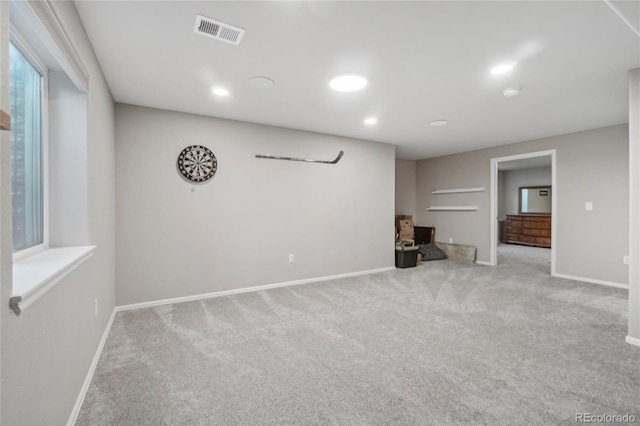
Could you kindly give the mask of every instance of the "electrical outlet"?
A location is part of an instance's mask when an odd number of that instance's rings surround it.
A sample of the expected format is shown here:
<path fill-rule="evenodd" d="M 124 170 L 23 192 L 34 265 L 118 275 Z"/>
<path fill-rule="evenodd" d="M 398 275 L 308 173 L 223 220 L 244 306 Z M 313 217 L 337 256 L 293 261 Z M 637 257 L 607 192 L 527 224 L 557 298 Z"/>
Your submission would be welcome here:
<path fill-rule="evenodd" d="M 449 240 L 448 240 L 450 244 L 453 244 L 453 238 L 449 238 Z"/>
<path fill-rule="evenodd" d="M 625 255 L 624 257 L 623 255 L 623 264 L 625 265 L 629 265 L 630 260 L 629 256 Z"/>
<path fill-rule="evenodd" d="M 586 202 L 585 205 L 585 210 L 588 211 L 593 211 L 593 203 L 591 202 Z"/>
<path fill-rule="evenodd" d="M 95 299 L 94 302 L 94 316 L 96 316 L 97 318 L 98 312 L 98 299 Z"/>
<path fill-rule="evenodd" d="M 294 254 L 289 254 L 289 263 L 294 263 L 295 259 L 294 258 Z"/>

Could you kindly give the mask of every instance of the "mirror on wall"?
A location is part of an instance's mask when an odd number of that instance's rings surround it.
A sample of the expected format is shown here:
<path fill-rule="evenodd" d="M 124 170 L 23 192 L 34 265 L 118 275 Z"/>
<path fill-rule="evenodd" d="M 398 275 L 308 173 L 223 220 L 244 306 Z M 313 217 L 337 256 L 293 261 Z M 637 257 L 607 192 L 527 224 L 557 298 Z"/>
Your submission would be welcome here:
<path fill-rule="evenodd" d="M 519 187 L 519 202 L 520 214 L 551 214 L 551 186 L 531 186 L 527 187 Z"/>

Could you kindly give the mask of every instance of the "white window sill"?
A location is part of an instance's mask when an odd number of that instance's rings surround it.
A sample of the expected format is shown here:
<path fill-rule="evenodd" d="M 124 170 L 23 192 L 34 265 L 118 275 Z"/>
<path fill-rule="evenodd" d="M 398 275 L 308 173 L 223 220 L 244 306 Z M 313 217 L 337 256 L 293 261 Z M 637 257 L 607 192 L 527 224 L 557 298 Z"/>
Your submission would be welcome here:
<path fill-rule="evenodd" d="M 92 255 L 97 246 L 83 246 L 77 247 L 50 248 L 22 260 L 13 263 L 13 295 L 10 299 L 10 306 L 17 315 L 28 308 Z"/>

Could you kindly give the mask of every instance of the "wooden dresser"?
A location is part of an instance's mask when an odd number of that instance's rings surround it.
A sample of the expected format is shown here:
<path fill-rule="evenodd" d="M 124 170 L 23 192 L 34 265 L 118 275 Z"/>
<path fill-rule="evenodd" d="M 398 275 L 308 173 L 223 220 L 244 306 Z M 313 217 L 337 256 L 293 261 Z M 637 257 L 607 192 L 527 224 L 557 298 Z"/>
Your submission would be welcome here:
<path fill-rule="evenodd" d="M 551 247 L 551 215 L 529 215 L 524 214 L 520 215 L 507 215 L 506 228 L 506 242 L 511 243 L 522 244 L 541 247 Z"/>

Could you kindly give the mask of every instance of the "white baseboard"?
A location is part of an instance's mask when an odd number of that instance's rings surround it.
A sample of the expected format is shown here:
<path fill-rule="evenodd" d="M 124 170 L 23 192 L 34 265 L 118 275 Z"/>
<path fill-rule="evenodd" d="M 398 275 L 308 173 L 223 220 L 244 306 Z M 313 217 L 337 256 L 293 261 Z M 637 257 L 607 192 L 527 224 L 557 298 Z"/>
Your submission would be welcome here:
<path fill-rule="evenodd" d="M 114 308 L 103 334 L 100 342 L 86 376 L 82 387 L 72 411 L 67 423 L 67 426 L 73 426 L 76 421 L 93 377 L 96 368 L 114 320 L 116 313 L 116 309 Z"/>
<path fill-rule="evenodd" d="M 270 289 L 311 283 L 314 282 L 326 281 L 369 274 L 385 272 L 395 270 L 395 266 L 390 267 L 342 274 L 278 283 L 249 287 L 222 291 L 181 297 L 124 305 L 118 306 L 114 309 L 118 312 L 162 305 L 185 302 L 223 296 L 252 292 Z"/>
<path fill-rule="evenodd" d="M 626 336 L 626 342 L 632 345 L 639 346 L 640 348 L 640 339 L 629 336 Z"/>
<path fill-rule="evenodd" d="M 618 283 L 601 280 L 593 279 L 562 274 L 555 273 L 550 274 L 554 277 L 584 282 L 602 285 L 612 287 L 625 289 L 629 290 L 629 285 L 625 284 Z"/>
<path fill-rule="evenodd" d="M 476 260 L 475 263 L 481 265 L 490 266 L 494 266 L 489 262 Z"/>

